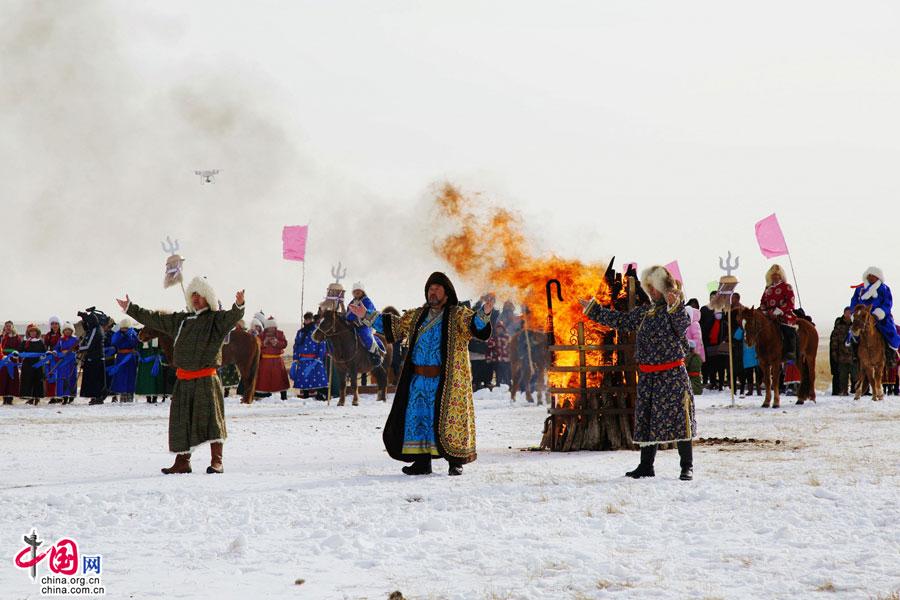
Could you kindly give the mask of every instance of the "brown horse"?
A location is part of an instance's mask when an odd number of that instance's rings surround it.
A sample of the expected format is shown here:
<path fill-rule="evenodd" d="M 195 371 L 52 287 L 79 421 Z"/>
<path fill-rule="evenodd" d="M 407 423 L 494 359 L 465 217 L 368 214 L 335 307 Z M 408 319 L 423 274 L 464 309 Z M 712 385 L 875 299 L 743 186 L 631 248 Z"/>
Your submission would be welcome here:
<path fill-rule="evenodd" d="M 550 355 L 547 344 L 547 337 L 545 333 L 531 330 L 523 330 L 518 332 L 511 337 L 509 346 L 510 352 L 511 376 L 510 394 L 513 402 L 519 390 L 525 391 L 527 402 L 534 402 L 530 381 L 535 378 L 534 388 L 538 396 L 537 404 L 541 405 L 547 396 L 546 375 L 547 369 L 550 363 Z"/>
<path fill-rule="evenodd" d="M 329 341 L 331 349 L 331 356 L 341 382 L 338 406 L 345 405 L 348 376 L 353 390 L 352 405 L 357 406 L 359 402 L 358 375 L 371 372 L 376 379 L 378 390 L 377 400 L 386 402 L 387 370 L 384 362 L 375 369 L 369 351 L 361 343 L 354 326 L 347 321 L 343 315 L 334 310 L 329 309 L 322 312 L 322 318 L 311 336 L 315 342 Z M 390 351 L 384 359 L 390 361 Z M 391 345 L 385 344 L 387 350 Z"/>
<path fill-rule="evenodd" d="M 854 309 L 851 330 L 852 335 L 859 340 L 858 354 L 859 362 L 859 376 L 854 399 L 859 400 L 862 394 L 867 380 L 872 389 L 873 400 L 877 401 L 885 399 L 882 382 L 886 362 L 884 337 L 876 328 L 876 321 L 870 310 L 869 306 L 861 304 Z"/>
<path fill-rule="evenodd" d="M 243 387 L 242 403 L 252 404 L 255 394 L 260 354 L 259 341 L 251 334 L 242 330 L 232 330 L 222 348 L 222 365 L 234 364 L 240 373 Z M 172 365 L 174 340 L 167 334 L 145 326 L 139 333 L 139 341 L 146 342 L 158 337 L 160 347 L 168 363 Z"/>
<path fill-rule="evenodd" d="M 760 309 L 741 309 L 740 316 L 744 328 L 745 342 L 749 347 L 756 347 L 758 359 L 763 373 L 763 378 L 766 388 L 766 395 L 762 407 L 780 408 L 780 385 L 782 362 L 783 342 L 779 324 L 767 316 Z M 797 365 L 802 377 L 798 394 L 797 404 L 802 405 L 807 400 L 816 401 L 815 382 L 815 366 L 818 347 L 818 333 L 811 323 L 803 319 L 798 319 L 798 350 Z"/>

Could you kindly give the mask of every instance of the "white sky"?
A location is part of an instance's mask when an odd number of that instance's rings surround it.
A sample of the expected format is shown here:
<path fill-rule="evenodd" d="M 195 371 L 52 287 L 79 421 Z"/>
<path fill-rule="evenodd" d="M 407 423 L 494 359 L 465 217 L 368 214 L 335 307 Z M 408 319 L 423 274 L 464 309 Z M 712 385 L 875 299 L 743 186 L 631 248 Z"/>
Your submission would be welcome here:
<path fill-rule="evenodd" d="M 96 304 L 119 318 L 112 299 L 127 290 L 139 304 L 177 308 L 179 293 L 161 290 L 164 256 L 158 243 L 168 234 L 181 240 L 188 275 L 209 275 L 225 302 L 245 286 L 251 311 L 261 308 L 285 321 L 298 321 L 300 265 L 279 258 L 282 225 L 311 222 L 306 308 L 323 294 L 332 262 L 348 265 L 348 283 L 363 278 L 376 304 L 416 305 L 429 271 L 446 268 L 430 251 L 429 188 L 447 178 L 491 203 L 520 209 L 539 250 L 596 261 L 612 255 L 644 265 L 679 259 L 689 295 L 705 297 L 707 282 L 719 277 L 718 258 L 730 250 L 740 256 L 744 303 L 758 302 L 766 266 L 753 236 L 753 222 L 776 210 L 789 240 L 804 305 L 826 334 L 866 266 L 882 266 L 889 285 L 900 272 L 895 240 L 900 150 L 900 7 L 894 2 L 757 2 L 573 1 L 333 2 L 5 3 L 0 12 L 0 189 L 6 223 L 2 318 L 45 320 L 51 313 L 73 319 L 76 308 Z M 215 185 L 201 186 L 192 172 L 196 168 L 222 168 Z M 491 287 L 458 283 L 464 296 Z"/>

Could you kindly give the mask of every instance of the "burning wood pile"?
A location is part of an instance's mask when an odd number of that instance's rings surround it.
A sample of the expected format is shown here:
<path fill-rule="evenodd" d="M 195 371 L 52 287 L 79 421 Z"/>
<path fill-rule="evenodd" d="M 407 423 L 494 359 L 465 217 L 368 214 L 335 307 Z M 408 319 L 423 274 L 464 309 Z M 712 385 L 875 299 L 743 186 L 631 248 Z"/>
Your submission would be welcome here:
<path fill-rule="evenodd" d="M 547 301 L 548 305 L 547 334 L 553 363 L 548 369 L 551 399 L 548 417 L 545 422 L 541 448 L 556 451 L 633 449 L 633 420 L 637 382 L 637 368 L 634 358 L 634 334 L 620 333 L 595 323 L 582 316 L 575 323 L 567 322 L 561 328 L 554 318 L 552 293 L 555 287 L 557 300 L 563 301 L 563 291 L 559 281 L 554 279 L 547 282 Z M 617 274 L 610 264 L 596 297 L 603 305 L 620 310 L 631 310 L 639 300 L 637 279 L 632 270 L 627 274 Z"/>

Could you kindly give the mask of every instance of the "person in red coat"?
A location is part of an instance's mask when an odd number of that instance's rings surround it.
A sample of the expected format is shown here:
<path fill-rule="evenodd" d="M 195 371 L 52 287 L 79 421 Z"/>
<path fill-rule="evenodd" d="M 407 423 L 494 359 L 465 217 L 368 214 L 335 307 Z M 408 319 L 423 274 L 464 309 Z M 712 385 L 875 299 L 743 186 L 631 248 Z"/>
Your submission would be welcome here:
<path fill-rule="evenodd" d="M 0 394 L 3 398 L 3 404 L 12 405 L 13 397 L 19 395 L 19 368 L 18 361 L 14 358 L 13 353 L 17 353 L 22 342 L 22 337 L 18 335 L 12 321 L 6 321 L 0 336 L 0 359 L 5 363 L 0 369 Z"/>
<path fill-rule="evenodd" d="M 783 338 L 783 360 L 788 361 L 796 360 L 797 332 L 797 317 L 795 313 L 795 296 L 792 286 L 785 281 L 785 273 L 780 265 L 774 264 L 766 274 L 766 287 L 760 302 L 760 308 L 765 314 L 778 323 L 781 329 Z"/>
<path fill-rule="evenodd" d="M 57 391 L 55 366 L 58 364 L 58 360 L 54 360 L 45 368 L 44 391 L 44 397 L 50 398 L 50 404 L 62 403 L 62 398 L 57 397 Z M 53 350 L 62 336 L 60 318 L 56 316 L 51 316 L 49 320 L 49 330 L 43 337 L 44 346 L 49 350 Z"/>
<path fill-rule="evenodd" d="M 289 377 L 283 359 L 283 353 L 288 344 L 283 332 L 277 328 L 277 322 L 271 317 L 265 321 L 265 328 L 261 335 L 261 355 L 259 363 L 259 371 L 256 391 L 273 393 L 280 392 L 282 401 L 287 399 L 287 391 L 290 387 Z"/>

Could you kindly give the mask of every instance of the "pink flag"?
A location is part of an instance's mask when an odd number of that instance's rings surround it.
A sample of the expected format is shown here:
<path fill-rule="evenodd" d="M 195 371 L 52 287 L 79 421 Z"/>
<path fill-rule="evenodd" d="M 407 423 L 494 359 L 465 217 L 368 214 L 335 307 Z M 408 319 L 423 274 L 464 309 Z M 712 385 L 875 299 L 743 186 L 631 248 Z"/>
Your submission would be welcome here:
<path fill-rule="evenodd" d="M 302 226 L 284 226 L 282 235 L 283 241 L 283 258 L 287 260 L 304 261 L 308 231 L 308 225 Z"/>
<path fill-rule="evenodd" d="M 682 275 L 680 271 L 679 265 L 677 260 L 676 260 L 664 266 L 672 275 L 678 282 L 684 283 Z"/>
<path fill-rule="evenodd" d="M 623 273 L 627 273 L 632 266 L 636 272 L 638 266 L 636 262 L 629 262 L 623 264 Z"/>
<path fill-rule="evenodd" d="M 789 254 L 786 242 L 775 213 L 756 223 L 755 230 L 760 249 L 763 255 L 767 258 L 771 258 L 784 255 Z"/>

